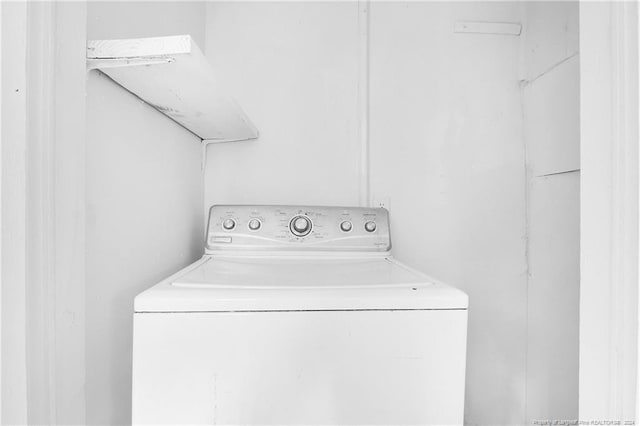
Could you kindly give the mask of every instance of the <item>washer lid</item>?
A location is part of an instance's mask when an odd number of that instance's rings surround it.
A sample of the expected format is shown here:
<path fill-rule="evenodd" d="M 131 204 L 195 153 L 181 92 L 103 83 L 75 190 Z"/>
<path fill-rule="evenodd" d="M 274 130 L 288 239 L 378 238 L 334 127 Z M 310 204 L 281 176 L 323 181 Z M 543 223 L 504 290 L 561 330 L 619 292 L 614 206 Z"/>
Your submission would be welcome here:
<path fill-rule="evenodd" d="M 241 311 L 367 310 L 424 309 L 467 309 L 467 296 L 461 291 L 433 280 L 389 258 L 335 258 L 331 259 L 276 257 L 246 258 L 239 257 L 206 257 L 135 298 L 135 312 L 218 312 Z"/>

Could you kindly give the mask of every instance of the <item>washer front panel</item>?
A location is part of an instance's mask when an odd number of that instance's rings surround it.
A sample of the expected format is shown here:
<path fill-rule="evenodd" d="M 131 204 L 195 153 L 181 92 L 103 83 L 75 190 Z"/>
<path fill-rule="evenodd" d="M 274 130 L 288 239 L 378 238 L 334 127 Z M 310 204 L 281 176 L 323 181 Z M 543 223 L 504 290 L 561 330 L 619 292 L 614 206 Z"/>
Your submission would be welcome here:
<path fill-rule="evenodd" d="M 202 425 L 225 424 L 258 425 L 270 424 L 285 425 L 365 425 L 370 424 L 463 425 L 467 311 L 377 311 L 224 313 L 136 313 L 134 321 L 133 370 L 133 425 Z"/>
<path fill-rule="evenodd" d="M 381 252 L 389 251 L 391 246 L 390 239 L 388 212 L 381 208 L 296 206 L 215 205 L 210 208 L 206 246 L 207 252 L 244 250 L 273 251 L 348 251 Z M 261 224 L 256 228 L 257 223 Z"/>

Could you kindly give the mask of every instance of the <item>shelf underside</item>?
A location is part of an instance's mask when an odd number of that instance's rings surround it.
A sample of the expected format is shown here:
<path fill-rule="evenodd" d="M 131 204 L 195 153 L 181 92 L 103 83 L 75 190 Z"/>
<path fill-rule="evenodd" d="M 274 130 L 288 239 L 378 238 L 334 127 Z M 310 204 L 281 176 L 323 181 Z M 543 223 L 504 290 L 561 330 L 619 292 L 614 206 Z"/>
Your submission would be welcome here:
<path fill-rule="evenodd" d="M 180 36 L 119 40 L 97 40 L 89 41 L 87 47 L 87 60 L 90 69 L 98 69 L 107 75 L 120 85 L 201 138 L 206 141 L 229 141 L 254 139 L 258 137 L 258 131 L 232 97 L 225 93 L 216 80 L 212 68 L 189 35 Z"/>

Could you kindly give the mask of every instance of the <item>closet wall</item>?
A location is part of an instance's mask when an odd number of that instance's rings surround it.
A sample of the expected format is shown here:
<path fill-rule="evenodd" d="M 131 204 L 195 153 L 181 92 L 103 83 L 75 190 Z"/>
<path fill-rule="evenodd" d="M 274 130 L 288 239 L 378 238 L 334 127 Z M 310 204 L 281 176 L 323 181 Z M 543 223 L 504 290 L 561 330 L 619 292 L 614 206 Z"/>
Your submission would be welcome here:
<path fill-rule="evenodd" d="M 201 256 L 203 236 L 201 149 L 200 139 L 120 87 L 103 74 L 91 70 L 87 83 L 86 200 L 86 419 L 88 424 L 128 424 L 131 419 L 131 367 L 133 300 L 137 294 Z M 87 8 L 87 31 L 89 39 L 131 38 L 168 35 L 191 34 L 200 47 L 204 48 L 204 3 L 174 2 L 89 2 Z"/>
<path fill-rule="evenodd" d="M 359 168 L 358 111 L 358 6 L 357 2 L 334 3 L 328 2 L 221 2 L 207 4 L 207 31 L 206 52 L 218 75 L 260 131 L 260 138 L 256 141 L 208 145 L 205 174 L 205 209 L 215 203 L 339 205 L 356 205 L 358 201 Z"/>
<path fill-rule="evenodd" d="M 578 411 L 579 287 L 580 279 L 579 252 L 580 203 L 579 199 L 580 163 L 578 3 L 574 2 L 527 2 L 525 10 L 524 42 L 523 97 L 527 168 L 528 230 L 527 247 L 529 270 L 527 309 L 528 336 L 527 359 L 527 425 L 536 419 L 576 419 Z"/>
<path fill-rule="evenodd" d="M 504 2 L 428 3 L 373 3 L 371 9 L 371 185 L 374 198 L 388 198 L 392 223 L 394 252 L 399 259 L 463 290 L 469 294 L 468 357 L 467 364 L 465 422 L 469 424 L 523 424 L 526 394 L 527 298 L 525 157 L 521 87 L 519 81 L 521 38 L 515 35 L 457 34 L 452 31 L 457 21 L 502 22 L 522 22 L 521 4 Z"/>

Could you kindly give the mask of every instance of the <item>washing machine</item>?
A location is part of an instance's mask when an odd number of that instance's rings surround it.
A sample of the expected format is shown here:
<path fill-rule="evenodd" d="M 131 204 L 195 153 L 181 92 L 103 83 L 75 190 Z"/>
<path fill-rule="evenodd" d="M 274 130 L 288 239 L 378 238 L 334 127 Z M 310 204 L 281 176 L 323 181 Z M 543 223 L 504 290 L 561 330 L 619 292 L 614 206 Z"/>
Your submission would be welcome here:
<path fill-rule="evenodd" d="M 196 262 L 135 297 L 133 357 L 132 420 L 134 425 L 291 424 L 345 425 L 350 424 L 410 424 L 439 425 L 463 423 L 468 298 L 463 292 L 433 279 L 395 260 L 391 255 L 389 218 L 385 208 L 217 205 L 210 208 L 204 256 Z"/>

